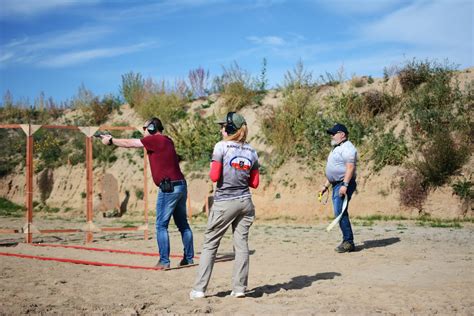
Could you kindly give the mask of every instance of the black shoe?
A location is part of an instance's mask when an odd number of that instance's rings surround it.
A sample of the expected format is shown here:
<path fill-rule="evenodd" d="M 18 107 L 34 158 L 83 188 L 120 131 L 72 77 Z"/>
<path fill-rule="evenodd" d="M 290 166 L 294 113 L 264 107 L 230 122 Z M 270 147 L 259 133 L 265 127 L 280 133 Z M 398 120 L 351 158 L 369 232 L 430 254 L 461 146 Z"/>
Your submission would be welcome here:
<path fill-rule="evenodd" d="M 194 264 L 193 260 L 191 260 L 189 261 L 184 258 L 180 261 L 179 266 L 184 266 Z"/>
<path fill-rule="evenodd" d="M 340 244 L 340 245 L 335 248 L 335 251 L 339 253 L 351 252 L 355 250 L 355 248 L 354 244 L 352 244 L 346 241 L 345 241 Z"/>

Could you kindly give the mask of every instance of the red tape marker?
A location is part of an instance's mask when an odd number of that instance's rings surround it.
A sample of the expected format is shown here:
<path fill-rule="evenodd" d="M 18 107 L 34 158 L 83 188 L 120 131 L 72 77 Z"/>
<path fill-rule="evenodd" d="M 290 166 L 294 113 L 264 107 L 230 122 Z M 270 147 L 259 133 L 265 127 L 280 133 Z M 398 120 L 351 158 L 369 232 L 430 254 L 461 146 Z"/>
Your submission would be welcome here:
<path fill-rule="evenodd" d="M 30 244 L 34 246 L 45 247 L 67 248 L 75 249 L 86 250 L 102 252 L 121 253 L 136 255 L 151 256 L 159 256 L 159 254 L 158 253 L 144 252 L 140 252 L 125 250 L 111 249 L 99 248 L 89 247 L 74 245 L 66 245 L 46 244 Z M 180 255 L 176 255 L 172 254 L 168 257 L 175 258 L 181 258 L 184 256 Z M 198 259 L 200 258 L 195 256 L 194 259 Z"/>
<path fill-rule="evenodd" d="M 135 269 L 158 270 L 165 270 L 161 267 L 155 267 L 137 266 L 118 264 L 114 264 L 101 262 L 87 261 L 83 260 L 71 259 L 51 257 L 46 257 L 36 256 L 21 254 L 10 253 L 0 252 L 0 255 L 5 256 L 33 259 L 47 261 L 53 261 L 69 263 L 88 265 L 99 266 L 115 267 Z"/>

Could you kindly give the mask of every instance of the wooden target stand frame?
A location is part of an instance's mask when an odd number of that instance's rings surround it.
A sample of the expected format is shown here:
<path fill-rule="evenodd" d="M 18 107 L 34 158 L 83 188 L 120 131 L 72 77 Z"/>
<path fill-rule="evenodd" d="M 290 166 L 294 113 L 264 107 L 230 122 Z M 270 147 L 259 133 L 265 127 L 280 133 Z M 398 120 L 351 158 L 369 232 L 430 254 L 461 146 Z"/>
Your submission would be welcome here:
<path fill-rule="evenodd" d="M 84 127 L 74 126 L 52 125 L 12 124 L 0 124 L 0 128 L 11 128 L 16 129 L 21 128 L 25 133 L 27 137 L 26 148 L 26 189 L 25 194 L 26 216 L 26 222 L 22 230 L 12 229 L 0 229 L 0 234 L 25 233 L 25 243 L 33 243 L 33 234 L 58 233 L 64 233 L 85 232 L 85 243 L 89 243 L 93 241 L 93 233 L 104 231 L 144 231 L 144 240 L 148 240 L 148 202 L 147 171 L 148 167 L 146 149 L 143 148 L 145 154 L 143 163 L 144 187 L 144 224 L 137 227 L 104 227 L 100 228 L 94 225 L 93 220 L 93 160 L 92 139 L 94 134 L 100 130 L 137 130 L 142 133 L 141 127 L 121 126 L 88 126 Z M 33 224 L 33 148 L 33 134 L 41 128 L 48 129 L 58 129 L 77 130 L 81 132 L 86 136 L 85 139 L 86 149 L 85 153 L 86 157 L 86 223 L 82 229 L 53 229 L 43 230 L 36 228 Z"/>

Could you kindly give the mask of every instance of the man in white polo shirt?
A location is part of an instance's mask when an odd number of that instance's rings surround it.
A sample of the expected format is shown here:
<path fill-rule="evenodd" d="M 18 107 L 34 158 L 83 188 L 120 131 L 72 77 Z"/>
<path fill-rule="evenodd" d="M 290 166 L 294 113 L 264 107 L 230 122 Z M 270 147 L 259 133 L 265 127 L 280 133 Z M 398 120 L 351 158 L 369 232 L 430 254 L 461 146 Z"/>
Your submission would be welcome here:
<path fill-rule="evenodd" d="M 357 186 L 356 181 L 357 150 L 353 144 L 348 140 L 348 129 L 342 124 L 337 123 L 326 132 L 331 135 L 331 144 L 333 147 L 328 157 L 326 168 L 326 180 L 320 191 L 323 194 L 331 185 L 333 189 L 332 196 L 334 215 L 337 217 L 342 211 L 343 202 L 346 196 L 349 202 L 351 197 Z M 348 202 L 346 211 L 342 216 L 339 225 L 343 235 L 343 239 L 341 244 L 335 248 L 336 252 L 341 253 L 355 251 L 353 234 L 348 213 Z"/>

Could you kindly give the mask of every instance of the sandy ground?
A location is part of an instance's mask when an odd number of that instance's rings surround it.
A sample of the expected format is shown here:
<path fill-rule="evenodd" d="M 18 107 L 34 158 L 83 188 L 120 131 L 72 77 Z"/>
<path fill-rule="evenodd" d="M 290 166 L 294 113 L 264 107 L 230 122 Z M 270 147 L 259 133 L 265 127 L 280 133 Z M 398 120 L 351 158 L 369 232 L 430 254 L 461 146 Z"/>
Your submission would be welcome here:
<path fill-rule="evenodd" d="M 458 229 L 418 227 L 412 222 L 398 222 L 378 222 L 371 227 L 354 226 L 357 247 L 356 252 L 348 254 L 336 254 L 333 249 L 339 241 L 340 233 L 337 228 L 329 233 L 325 233 L 326 222 L 312 225 L 305 225 L 258 222 L 251 228 L 250 245 L 252 252 L 248 292 L 244 299 L 229 298 L 232 266 L 233 261 L 216 263 L 206 298 L 190 302 L 188 295 L 196 274 L 196 267 L 166 271 L 138 270 L 124 268 L 92 266 L 0 256 L 0 315 L 42 314 L 71 315 L 136 315 L 209 313 L 250 315 L 273 314 L 395 315 L 474 315 L 474 246 L 474 226 L 467 224 Z M 153 266 L 158 259 L 153 257 L 69 249 L 36 247 L 22 243 L 16 246 L 0 247 L 0 252 L 4 252 L 146 266 Z M 92 247 L 150 252 L 157 250 L 154 237 L 144 241 L 141 233 L 134 232 L 97 235 Z M 36 241 L 60 244 L 83 245 L 83 235 L 37 235 Z M 198 255 L 202 245 L 204 224 L 193 222 L 196 253 Z M 179 254 L 182 248 L 179 233 L 171 226 L 172 253 Z M 232 239 L 229 231 L 222 241 L 219 254 L 232 253 Z M 0 219 L 1 227 L 12 227 L 14 220 Z M 75 226 L 73 222 L 64 222 L 61 227 Z M 4 245 L 8 241 L 3 234 L 1 241 Z M 172 265 L 176 266 L 180 259 L 173 259 Z M 57 221 L 48 225 L 59 227 Z M 48 223 L 38 223 L 46 227 Z"/>

